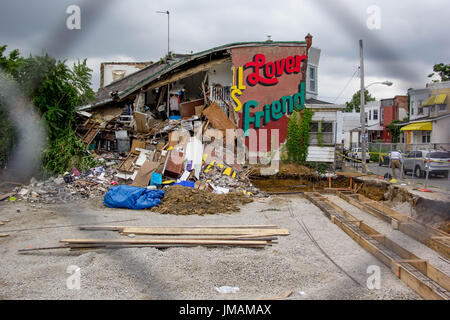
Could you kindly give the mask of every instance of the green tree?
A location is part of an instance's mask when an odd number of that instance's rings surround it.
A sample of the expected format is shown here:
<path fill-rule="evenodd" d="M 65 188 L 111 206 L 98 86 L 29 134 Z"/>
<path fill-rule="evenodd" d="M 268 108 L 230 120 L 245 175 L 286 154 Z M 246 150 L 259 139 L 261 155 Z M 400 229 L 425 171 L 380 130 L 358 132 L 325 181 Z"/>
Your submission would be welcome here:
<path fill-rule="evenodd" d="M 72 166 L 76 166 L 84 170 L 93 160 L 87 153 L 82 143 L 75 135 L 75 120 L 78 107 L 94 99 L 94 93 L 91 87 L 91 74 L 92 70 L 87 67 L 86 60 L 76 62 L 71 68 L 66 65 L 66 61 L 57 60 L 47 54 L 32 56 L 25 58 L 20 57 L 17 50 L 12 51 L 7 58 L 2 56 L 7 46 L 2 46 L 0 50 L 0 63 L 8 73 L 19 85 L 24 95 L 29 98 L 38 111 L 46 127 L 48 140 L 47 149 L 43 151 L 43 169 L 52 173 L 61 173 L 67 170 Z"/>
<path fill-rule="evenodd" d="M 8 161 L 8 156 L 11 152 L 16 141 L 18 133 L 12 124 L 8 111 L 0 100 L 0 166 L 2 166 Z M 0 70 L 2 77 L 4 77 L 12 80 L 16 77 L 19 68 L 23 62 L 23 58 L 19 54 L 18 50 L 11 51 L 8 55 L 4 55 L 7 48 L 5 44 L 4 46 L 0 46 Z M 6 99 L 7 92 L 4 92 L 3 88 L 0 88 L 0 95 L 6 95 L 2 97 Z"/>
<path fill-rule="evenodd" d="M 346 112 L 351 112 L 354 110 L 359 113 L 360 109 L 361 102 L 360 95 L 360 90 L 358 90 L 353 96 L 351 100 L 348 102 L 346 102 L 346 106 L 343 111 Z M 368 90 L 364 90 L 365 96 L 365 102 L 373 101 L 377 100 L 372 96 Z"/>
<path fill-rule="evenodd" d="M 435 64 L 433 67 L 433 71 L 435 71 L 427 76 L 430 78 L 432 78 L 435 74 L 436 73 L 439 75 L 440 79 L 440 81 L 450 81 L 450 64 L 438 63 L 440 64 Z M 433 82 L 439 82 L 439 80 L 433 80 Z"/>
<path fill-rule="evenodd" d="M 387 127 L 388 130 L 391 134 L 392 138 L 392 142 L 395 143 L 399 142 L 399 139 L 402 125 L 398 125 L 403 122 L 405 121 L 397 120 L 393 120 Z"/>

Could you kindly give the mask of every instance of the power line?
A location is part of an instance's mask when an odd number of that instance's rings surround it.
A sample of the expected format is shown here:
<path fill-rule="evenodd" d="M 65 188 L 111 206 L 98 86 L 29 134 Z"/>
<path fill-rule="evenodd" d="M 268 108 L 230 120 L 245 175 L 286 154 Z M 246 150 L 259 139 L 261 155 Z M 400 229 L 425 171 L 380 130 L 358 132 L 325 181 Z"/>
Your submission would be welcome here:
<path fill-rule="evenodd" d="M 355 76 L 356 74 L 359 70 L 359 69 L 357 66 L 353 74 L 350 79 L 344 87 L 338 96 L 335 100 L 334 103 L 339 99 L 342 94 L 347 88 L 348 86 L 351 82 Z"/>

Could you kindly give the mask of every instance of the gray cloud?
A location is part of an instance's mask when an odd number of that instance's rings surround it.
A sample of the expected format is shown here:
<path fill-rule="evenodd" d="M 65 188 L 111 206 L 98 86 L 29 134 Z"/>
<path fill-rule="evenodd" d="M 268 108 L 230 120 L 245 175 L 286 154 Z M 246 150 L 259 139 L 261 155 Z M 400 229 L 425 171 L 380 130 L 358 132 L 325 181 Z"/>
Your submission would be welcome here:
<path fill-rule="evenodd" d="M 0 15 L 0 39 L 12 49 L 17 47 L 24 53 L 41 53 L 43 49 L 60 58 L 72 59 L 87 58 L 94 62 L 94 88 L 98 87 L 99 62 L 127 58 L 138 60 L 157 60 L 167 52 L 167 16 L 155 12 L 170 10 L 171 51 L 182 53 L 197 51 L 232 42 L 243 41 L 265 40 L 267 34 L 271 34 L 274 40 L 303 40 L 308 31 L 314 36 L 313 45 L 322 49 L 319 77 L 326 81 L 319 80 L 319 92 L 321 96 L 333 97 L 338 95 L 359 63 L 358 39 L 364 39 L 366 77 L 370 79 L 383 79 L 398 80 L 393 88 L 376 88 L 382 94 L 392 94 L 393 90 L 399 94 L 405 94 L 407 88 L 423 86 L 434 63 L 449 62 L 450 48 L 446 33 L 450 26 L 450 22 L 445 12 L 446 2 L 442 0 L 419 1 L 413 0 L 407 2 L 382 0 L 338 1 L 313 0 L 245 1 L 231 0 L 226 2 L 169 0 L 165 1 L 115 1 L 111 0 L 91 1 L 57 0 L 21 1 L 2 0 Z M 69 4 L 79 4 L 82 12 L 82 29 L 78 31 L 67 30 L 65 26 L 66 9 Z M 381 29 L 371 31 L 366 26 L 367 15 L 366 10 L 369 5 L 378 5 L 381 10 Z M 353 85 L 342 96 L 352 96 Z"/>

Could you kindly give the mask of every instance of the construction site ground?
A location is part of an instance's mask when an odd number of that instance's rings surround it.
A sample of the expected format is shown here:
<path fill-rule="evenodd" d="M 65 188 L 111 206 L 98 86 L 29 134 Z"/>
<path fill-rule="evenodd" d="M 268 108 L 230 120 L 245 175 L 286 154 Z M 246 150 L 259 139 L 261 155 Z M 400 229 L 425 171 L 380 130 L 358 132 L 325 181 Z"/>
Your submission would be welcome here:
<path fill-rule="evenodd" d="M 418 295 L 393 274 L 389 268 L 361 247 L 322 213 L 320 209 L 299 194 L 257 198 L 251 203 L 240 205 L 240 212 L 199 215 L 178 215 L 164 214 L 143 210 L 110 209 L 93 200 L 64 204 L 35 204 L 24 202 L 0 202 L 1 220 L 10 220 L 0 228 L 0 233 L 9 233 L 7 237 L 0 238 L 0 257 L 2 261 L 0 271 L 0 299 L 262 299 L 280 296 L 292 291 L 288 299 L 421 299 Z M 239 248 L 209 248 L 203 247 L 158 249 L 152 248 L 131 248 L 82 251 L 71 251 L 67 248 L 19 253 L 18 249 L 58 246 L 61 238 L 124 238 L 119 233 L 108 231 L 80 231 L 77 225 L 91 225 L 95 224 L 137 226 L 245 225 L 251 224 L 262 225 L 273 224 L 290 230 L 290 236 L 278 237 L 278 243 L 261 249 Z M 336 196 L 329 194 L 328 198 L 417 255 L 427 260 L 446 274 L 450 274 L 450 265 L 431 249 L 395 230 L 385 223 L 354 207 Z M 81 285 L 79 290 L 67 289 L 66 282 L 69 276 L 66 269 L 73 264 L 81 269 Z M 367 270 L 370 265 L 380 266 L 381 284 L 380 289 L 369 289 L 366 284 L 369 276 Z M 337 268 L 314 244 L 300 226 L 299 221 L 303 221 L 319 245 L 348 275 Z M 222 286 L 239 287 L 239 292 L 226 294 L 217 292 L 214 288 Z"/>

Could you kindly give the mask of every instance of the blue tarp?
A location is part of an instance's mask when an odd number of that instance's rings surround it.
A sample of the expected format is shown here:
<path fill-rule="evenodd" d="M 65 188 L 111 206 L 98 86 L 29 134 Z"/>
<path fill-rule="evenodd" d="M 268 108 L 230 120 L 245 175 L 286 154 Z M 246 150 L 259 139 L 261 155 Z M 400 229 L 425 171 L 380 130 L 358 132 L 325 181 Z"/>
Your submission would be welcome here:
<path fill-rule="evenodd" d="M 160 204 L 165 192 L 162 190 L 148 190 L 145 188 L 131 186 L 125 185 L 121 185 L 116 187 L 111 188 L 105 195 L 103 204 L 108 207 L 113 208 L 126 208 L 139 210 L 149 208 L 156 206 Z"/>

